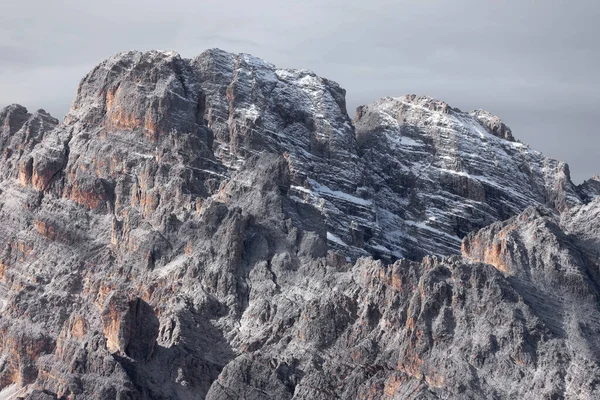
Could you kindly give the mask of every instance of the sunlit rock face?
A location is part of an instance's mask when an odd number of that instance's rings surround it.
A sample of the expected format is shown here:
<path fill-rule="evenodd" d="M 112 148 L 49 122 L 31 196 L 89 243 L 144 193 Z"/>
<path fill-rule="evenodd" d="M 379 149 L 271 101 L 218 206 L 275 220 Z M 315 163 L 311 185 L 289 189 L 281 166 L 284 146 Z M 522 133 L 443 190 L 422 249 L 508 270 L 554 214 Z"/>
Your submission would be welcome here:
<path fill-rule="evenodd" d="M 465 113 L 433 98 L 412 95 L 383 99 L 358 109 L 354 122 L 347 115 L 344 90 L 336 83 L 305 70 L 280 69 L 253 56 L 211 49 L 191 60 L 163 51 L 119 53 L 98 65 L 81 81 L 72 107 L 62 123 L 42 110 L 32 113 L 16 104 L 0 110 L 0 397 L 14 394 L 29 399 L 138 399 L 525 398 L 596 398 L 598 372 L 600 209 L 593 179 L 577 187 L 570 181 L 568 166 L 521 145 L 500 118 L 481 110 Z"/>

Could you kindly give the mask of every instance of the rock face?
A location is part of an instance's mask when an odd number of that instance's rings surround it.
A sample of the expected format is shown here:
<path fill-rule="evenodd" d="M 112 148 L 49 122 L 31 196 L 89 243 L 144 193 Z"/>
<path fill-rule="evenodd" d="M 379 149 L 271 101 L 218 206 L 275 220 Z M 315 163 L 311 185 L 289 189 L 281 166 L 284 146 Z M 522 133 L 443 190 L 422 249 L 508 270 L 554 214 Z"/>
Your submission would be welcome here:
<path fill-rule="evenodd" d="M 571 183 L 567 164 L 550 159 L 514 140 L 510 131 L 498 118 L 482 111 L 464 113 L 442 102 L 426 97 L 408 95 L 401 98 L 386 98 L 358 110 L 355 123 L 360 155 L 367 165 L 365 178 L 370 180 L 375 204 L 382 245 L 395 254 L 417 259 L 427 254 L 453 255 L 465 234 L 499 220 L 509 218 L 533 204 L 546 205 L 560 211 L 581 203 L 576 187 Z"/>
<path fill-rule="evenodd" d="M 32 151 L 43 139 L 45 134 L 51 131 L 58 125 L 59 121 L 51 116 L 43 110 L 39 110 L 33 114 L 29 113 L 26 108 L 19 105 L 11 105 L 0 111 L 0 121 L 2 125 L 0 132 L 0 144 L 2 147 L 2 162 L 0 165 L 0 173 L 3 178 L 12 178 L 17 177 L 25 184 L 30 182 L 32 173 L 31 155 Z"/>
<path fill-rule="evenodd" d="M 403 257 L 418 259 L 427 254 L 459 254 L 461 240 L 468 232 L 514 215 L 532 204 L 547 205 L 561 211 L 582 201 L 570 179 L 567 164 L 547 158 L 515 140 L 510 130 L 499 118 L 481 110 L 464 113 L 434 99 L 411 95 L 400 98 L 386 98 L 358 110 L 354 127 L 347 116 L 343 89 L 333 82 L 316 76 L 309 71 L 281 70 L 249 55 L 234 55 L 217 50 L 210 50 L 191 61 L 200 78 L 205 97 L 204 107 L 207 124 L 215 134 L 215 156 L 233 170 L 251 154 L 266 152 L 284 155 L 290 164 L 293 195 L 303 201 L 317 207 L 325 217 L 330 245 L 353 257 L 370 254 L 388 261 Z"/>
<path fill-rule="evenodd" d="M 189 61 L 171 52 L 121 53 L 100 64 L 82 80 L 71 109 L 62 124 L 41 110 L 33 114 L 17 104 L 0 111 L 0 223 L 0 397 L 16 394 L 27 399 L 135 399 L 526 398 L 594 398 L 600 396 L 599 290 L 600 206 L 593 184 L 572 185 L 566 164 L 551 160 L 519 143 L 501 120 L 482 110 L 466 113 L 427 97 L 386 98 L 358 109 L 354 123 L 347 115 L 343 88 L 306 70 L 281 70 L 255 57 L 210 50 Z"/>
<path fill-rule="evenodd" d="M 586 202 L 588 202 L 597 197 L 600 196 L 600 176 L 596 175 L 582 183 L 578 188 L 580 195 Z"/>

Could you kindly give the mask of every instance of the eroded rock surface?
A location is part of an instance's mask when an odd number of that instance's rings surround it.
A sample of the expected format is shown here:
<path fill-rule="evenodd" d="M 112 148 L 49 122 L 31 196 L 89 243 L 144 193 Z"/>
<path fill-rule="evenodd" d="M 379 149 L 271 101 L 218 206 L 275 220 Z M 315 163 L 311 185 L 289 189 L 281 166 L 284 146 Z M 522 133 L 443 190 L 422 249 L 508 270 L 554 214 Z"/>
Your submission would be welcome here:
<path fill-rule="evenodd" d="M 252 56 L 209 50 L 191 61 L 171 52 L 123 52 L 101 63 L 82 80 L 71 109 L 62 124 L 42 110 L 32 114 L 17 104 L 0 111 L 0 223 L 0 393 L 31 399 L 123 399 L 540 398 L 594 398 L 599 396 L 599 299 L 600 205 L 592 184 L 573 186 L 566 164 L 551 160 L 519 143 L 500 119 L 482 110 L 466 113 L 427 97 L 386 98 L 358 110 L 354 124 L 347 115 L 343 88 L 306 70 L 283 70 Z"/>
<path fill-rule="evenodd" d="M 359 109 L 355 123 L 360 152 L 367 165 L 365 179 L 370 180 L 377 214 L 377 224 L 383 233 L 380 237 L 383 246 L 395 254 L 415 259 L 427 254 L 454 254 L 465 234 L 499 220 L 509 218 L 533 204 L 546 205 L 560 211 L 581 203 L 581 199 L 570 179 L 568 166 L 564 163 L 550 159 L 514 140 L 509 130 L 498 118 L 479 110 L 468 114 L 452 108 L 445 103 L 427 97 L 408 95 L 400 98 L 386 98 Z"/>
<path fill-rule="evenodd" d="M 588 202 L 597 197 L 600 196 L 600 176 L 596 175 L 582 183 L 578 188 L 580 195 L 584 200 Z"/>

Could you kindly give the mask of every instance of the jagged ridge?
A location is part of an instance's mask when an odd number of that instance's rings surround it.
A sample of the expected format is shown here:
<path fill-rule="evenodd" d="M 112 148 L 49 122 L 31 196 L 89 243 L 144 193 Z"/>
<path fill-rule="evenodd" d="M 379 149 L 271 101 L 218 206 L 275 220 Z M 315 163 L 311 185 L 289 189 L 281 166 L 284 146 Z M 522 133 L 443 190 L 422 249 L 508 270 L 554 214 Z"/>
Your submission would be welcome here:
<path fill-rule="evenodd" d="M 347 116 L 343 88 L 306 70 L 281 70 L 255 57 L 210 50 L 190 61 L 170 52 L 124 52 L 100 64 L 83 79 L 72 107 L 62 125 L 42 111 L 32 115 L 16 105 L 1 111 L 3 158 L 0 164 L 0 219 L 4 228 L 0 238 L 0 294 L 2 298 L 0 386 L 20 385 L 29 398 L 75 397 L 80 398 L 305 398 L 592 397 L 597 395 L 597 297 L 598 201 L 593 186 L 574 187 L 565 164 L 551 160 L 515 141 L 510 130 L 496 117 L 482 111 L 464 113 L 429 97 L 386 98 L 358 110 L 354 124 Z M 532 205 L 538 207 L 466 238 L 462 245 L 466 259 L 421 257 L 459 253 L 462 237 L 495 221 L 514 216 Z M 360 255 L 392 260 L 410 257 L 388 265 Z M 563 317 L 579 305 L 588 310 Z"/>

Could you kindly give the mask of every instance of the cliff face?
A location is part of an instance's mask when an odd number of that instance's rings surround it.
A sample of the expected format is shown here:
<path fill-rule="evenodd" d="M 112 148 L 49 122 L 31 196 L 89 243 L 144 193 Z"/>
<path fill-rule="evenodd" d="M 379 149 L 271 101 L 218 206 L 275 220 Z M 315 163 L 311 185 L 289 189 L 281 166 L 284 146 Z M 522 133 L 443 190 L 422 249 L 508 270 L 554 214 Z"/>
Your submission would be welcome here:
<path fill-rule="evenodd" d="M 207 124 L 215 134 L 215 157 L 234 170 L 250 155 L 265 152 L 283 155 L 290 163 L 293 195 L 302 201 L 317 206 L 325 217 L 330 245 L 352 256 L 371 255 L 388 260 L 404 257 L 418 259 L 428 254 L 458 254 L 460 241 L 468 232 L 514 215 L 532 204 L 548 205 L 561 211 L 582 201 L 570 179 L 567 165 L 548 158 L 515 140 L 510 129 L 498 118 L 482 110 L 464 113 L 434 99 L 409 95 L 402 98 L 386 98 L 358 109 L 354 127 L 347 117 L 344 91 L 335 83 L 303 70 L 282 70 L 249 55 L 235 55 L 211 49 L 191 62 L 200 77 L 205 98 L 204 109 Z"/>
<path fill-rule="evenodd" d="M 551 159 L 514 140 L 510 131 L 498 118 L 480 110 L 466 114 L 442 102 L 426 97 L 408 95 L 401 98 L 386 98 L 358 110 L 356 122 L 356 131 L 360 151 L 367 165 L 366 176 L 372 182 L 379 227 L 385 234 L 382 239 L 385 246 L 411 258 L 419 258 L 426 254 L 454 254 L 466 234 L 498 220 L 504 220 L 535 204 L 546 205 L 560 211 L 581 203 L 576 187 L 570 181 L 568 165 Z"/>
<path fill-rule="evenodd" d="M 71 398 L 125 399 L 266 398 L 549 398 L 598 396 L 598 266 L 600 207 L 592 185 L 573 186 L 566 164 L 551 160 L 519 143 L 501 120 L 482 110 L 466 113 L 427 97 L 386 98 L 358 110 L 354 123 L 347 116 L 344 91 L 335 83 L 304 70 L 281 70 L 255 57 L 210 50 L 189 61 L 172 52 L 122 53 L 101 63 L 82 80 L 71 109 L 62 124 L 41 110 L 33 114 L 17 104 L 0 111 L 0 222 L 0 389 L 32 399 Z"/>

